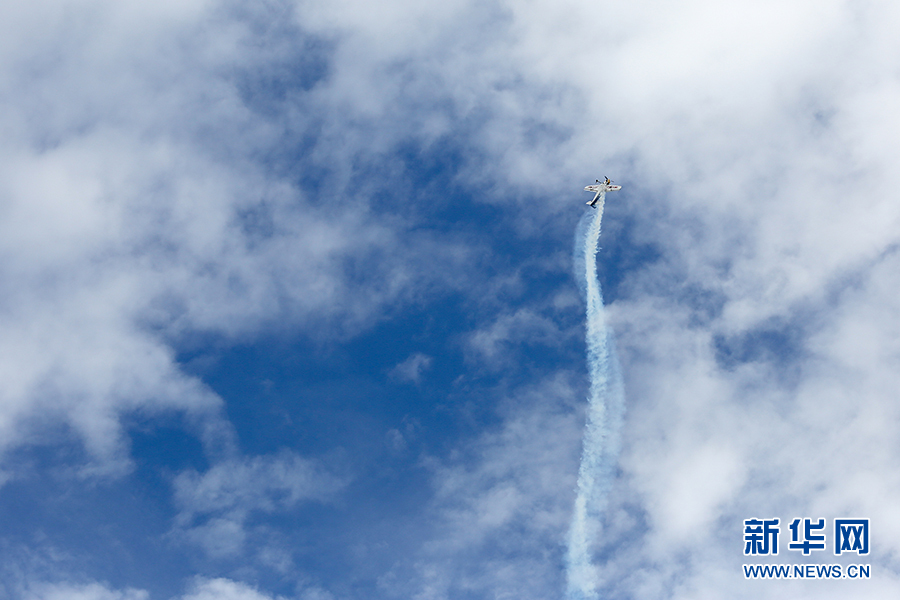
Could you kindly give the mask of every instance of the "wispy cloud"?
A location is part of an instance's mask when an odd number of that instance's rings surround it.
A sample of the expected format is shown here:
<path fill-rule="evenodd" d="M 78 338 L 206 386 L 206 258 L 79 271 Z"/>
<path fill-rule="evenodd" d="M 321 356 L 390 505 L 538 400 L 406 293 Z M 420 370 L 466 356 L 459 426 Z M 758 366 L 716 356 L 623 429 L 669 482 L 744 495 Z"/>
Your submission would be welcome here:
<path fill-rule="evenodd" d="M 390 374 L 398 380 L 414 383 L 419 383 L 421 376 L 430 368 L 433 358 L 422 353 L 414 353 L 405 360 L 397 365 L 391 370 Z"/>
<path fill-rule="evenodd" d="M 250 586 L 243 583 L 224 578 L 206 579 L 199 578 L 193 582 L 190 590 L 180 600 L 282 600 L 284 596 L 273 596 L 265 594 Z"/>
<path fill-rule="evenodd" d="M 0 352 L 4 384 L 0 414 L 0 450 L 28 442 L 36 427 L 64 424 L 81 437 L 91 457 L 90 472 L 121 473 L 129 470 L 128 445 L 119 423 L 123 413 L 182 411 L 216 421 L 221 401 L 197 379 L 184 373 L 175 359 L 178 346 L 197 334 L 232 340 L 278 326 L 318 328 L 340 336 L 365 328 L 392 302 L 421 295 L 425 278 L 441 284 L 415 264 L 413 246 L 433 244 L 425 235 L 398 237 L 403 228 L 366 211 L 366 198 L 356 195 L 354 211 L 321 206 L 338 195 L 310 199 L 296 183 L 294 175 L 274 167 L 291 149 L 279 149 L 285 130 L 298 137 L 313 135 L 316 126 L 287 109 L 267 114 L 245 97 L 242 77 L 265 65 L 292 57 L 294 35 L 301 44 L 305 34 L 293 25 L 257 46 L 252 29 L 256 19 L 273 19 L 271 13 L 237 14 L 208 2 L 150 9 L 126 3 L 79 8 L 48 5 L 46 18 L 34 19 L 31 11 L 4 9 L 4 78 L 7 88 L 2 119 L 5 135 L 0 143 L 3 209 L 0 249 L 3 255 Z M 323 138 L 320 160 L 349 165 L 356 151 L 342 152 Z M 297 93 L 306 92 L 320 75 L 310 72 L 311 81 L 295 81 Z M 348 181 L 339 177 L 331 182 L 341 188 Z"/>
<path fill-rule="evenodd" d="M 180 511 L 175 521 L 175 535 L 200 546 L 212 557 L 229 557 L 238 555 L 243 549 L 248 537 L 247 520 L 254 513 L 270 513 L 293 509 L 298 503 L 313 501 L 322 502 L 332 497 L 346 485 L 346 479 L 331 473 L 316 461 L 303 458 L 287 451 L 277 455 L 241 458 L 220 462 L 202 474 L 192 471 L 181 472 L 174 480 L 174 499 Z"/>
<path fill-rule="evenodd" d="M 131 589 L 119 590 L 111 589 L 99 583 L 80 584 L 82 585 L 63 583 L 53 584 L 43 583 L 32 586 L 19 597 L 22 600 L 146 600 L 150 597 L 146 591 Z"/>
<path fill-rule="evenodd" d="M 381 578 L 381 587 L 388 597 L 450 598 L 466 593 L 481 596 L 497 590 L 519 598 L 539 598 L 561 593 L 565 530 L 571 513 L 583 417 L 575 406 L 583 392 L 571 377 L 563 374 L 516 391 L 504 404 L 502 426 L 467 442 L 448 462 L 430 458 L 426 463 L 434 472 L 435 497 L 429 511 L 429 531 L 413 554 L 399 557 L 393 569 Z"/>

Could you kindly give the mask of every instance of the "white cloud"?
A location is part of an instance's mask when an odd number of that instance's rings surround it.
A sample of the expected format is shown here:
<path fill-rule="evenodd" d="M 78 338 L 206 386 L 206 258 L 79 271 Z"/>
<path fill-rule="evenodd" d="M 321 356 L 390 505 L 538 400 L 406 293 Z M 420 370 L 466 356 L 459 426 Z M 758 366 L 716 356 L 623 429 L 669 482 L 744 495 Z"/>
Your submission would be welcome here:
<path fill-rule="evenodd" d="M 144 590 L 127 589 L 123 591 L 113 590 L 99 583 L 93 583 L 80 585 L 64 583 L 53 584 L 43 583 L 32 586 L 20 596 L 21 600 L 147 600 L 149 596 Z"/>
<path fill-rule="evenodd" d="M 472 361 L 489 368 L 498 369 L 504 368 L 527 352 L 522 352 L 523 345 L 539 345 L 551 348 L 558 348 L 571 339 L 574 332 L 563 330 L 557 322 L 529 308 L 522 308 L 510 314 L 501 314 L 491 323 L 468 335 L 467 349 Z"/>
<path fill-rule="evenodd" d="M 87 584 L 55 583 L 40 583 L 32 586 L 20 596 L 18 600 L 148 600 L 148 593 L 142 590 L 126 589 L 122 591 L 108 588 L 108 586 L 95 582 Z M 186 594 L 180 596 L 180 600 L 285 600 L 283 596 L 274 596 L 263 593 L 246 584 L 226 578 L 196 578 L 190 585 Z M 318 589 L 312 589 L 315 594 Z M 328 596 L 318 596 L 324 599 Z"/>
<path fill-rule="evenodd" d="M 129 468 L 128 446 L 119 421 L 124 412 L 182 411 L 217 428 L 221 401 L 197 379 L 181 372 L 174 348 L 196 332 L 233 340 L 275 326 L 325 330 L 339 337 L 366 327 L 391 304 L 421 293 L 430 285 L 454 285 L 416 266 L 417 257 L 435 253 L 429 235 L 397 236 L 405 225 L 369 214 L 357 192 L 353 211 L 308 200 L 290 172 L 276 174 L 262 156 L 290 153 L 285 136 L 303 137 L 323 107 L 294 107 L 272 116 L 257 111 L 242 93 L 242 74 L 261 72 L 271 63 L 293 59 L 306 34 L 288 29 L 261 41 L 254 38 L 253 21 L 277 18 L 263 10 L 240 15 L 209 2 L 174 4 L 44 2 L 30 10 L 9 6 L 0 9 L 4 32 L 0 74 L 5 99 L 0 124 L 5 133 L 0 144 L 0 374 L 5 382 L 0 397 L 0 451 L 33 442 L 42 430 L 63 424 L 84 442 L 89 458 L 85 473 L 121 473 Z M 363 146 L 348 149 L 325 136 L 309 161 L 331 164 L 339 173 Z M 448 272 L 464 255 L 464 248 L 447 248 Z M 350 174 L 348 170 L 331 182 L 338 198 Z"/>
<path fill-rule="evenodd" d="M 390 372 L 391 376 L 401 381 L 413 383 L 419 383 L 423 373 L 429 369 L 433 358 L 422 353 L 414 353 L 393 368 Z"/>
<path fill-rule="evenodd" d="M 224 578 L 216 578 L 212 579 L 198 578 L 192 584 L 187 594 L 181 597 L 181 600 L 286 600 L 286 597 L 266 594 L 244 583 Z M 334 596 L 322 588 L 315 586 L 303 587 L 296 599 L 301 600 L 333 600 Z"/>
<path fill-rule="evenodd" d="M 429 458 L 426 463 L 434 472 L 435 497 L 429 511 L 431 532 L 412 554 L 400 557 L 393 569 L 379 580 L 382 588 L 389 597 L 414 597 L 424 599 L 453 598 L 466 593 L 475 597 L 490 595 L 513 598 L 540 598 L 559 594 L 561 557 L 574 491 L 583 416 L 575 407 L 585 393 L 569 375 L 561 374 L 514 393 L 504 402 L 503 423 L 494 431 L 486 432 L 473 440 L 467 440 L 447 462 Z"/>
<path fill-rule="evenodd" d="M 262 593 L 255 589 L 243 583 L 224 578 L 207 579 L 197 578 L 186 595 L 182 596 L 182 600 L 275 600 L 276 597 Z M 279 595 L 277 599 L 283 599 Z"/>
<path fill-rule="evenodd" d="M 202 547 L 209 556 L 218 558 L 238 555 L 244 550 L 247 539 L 254 531 L 248 531 L 247 519 L 255 513 L 271 513 L 290 510 L 301 502 L 326 501 L 346 485 L 346 480 L 331 473 L 316 461 L 302 458 L 288 451 L 277 455 L 250 457 L 221 461 L 202 474 L 191 470 L 179 474 L 174 481 L 174 498 L 179 511 L 175 524 L 177 535 Z M 267 542 L 263 539 L 260 544 L 265 548 Z"/>

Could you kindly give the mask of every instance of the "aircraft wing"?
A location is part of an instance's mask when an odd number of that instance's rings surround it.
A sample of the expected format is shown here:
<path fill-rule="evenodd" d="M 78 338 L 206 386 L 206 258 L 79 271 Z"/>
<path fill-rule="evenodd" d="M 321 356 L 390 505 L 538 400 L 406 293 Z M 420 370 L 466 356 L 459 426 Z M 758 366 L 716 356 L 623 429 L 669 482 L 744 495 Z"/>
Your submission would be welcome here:
<path fill-rule="evenodd" d="M 622 186 L 613 184 L 600 183 L 595 185 L 589 185 L 584 188 L 584 191 L 594 192 L 595 193 L 603 191 L 616 191 L 620 190 Z"/>
<path fill-rule="evenodd" d="M 593 185 L 589 185 L 584 188 L 584 191 L 595 193 L 595 195 L 591 201 L 586 203 L 594 208 L 601 194 L 608 191 L 617 191 L 621 189 L 621 185 L 616 185 L 607 179 L 607 182 L 600 183 Z"/>

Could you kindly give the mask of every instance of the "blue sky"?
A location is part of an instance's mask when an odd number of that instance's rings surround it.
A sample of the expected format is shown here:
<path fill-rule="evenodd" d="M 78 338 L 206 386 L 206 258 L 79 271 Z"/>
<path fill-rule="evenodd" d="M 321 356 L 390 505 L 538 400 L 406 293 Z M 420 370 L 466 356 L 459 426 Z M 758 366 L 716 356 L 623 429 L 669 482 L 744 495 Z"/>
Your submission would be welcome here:
<path fill-rule="evenodd" d="M 596 555 L 602 598 L 784 598 L 847 597 L 895 598 L 900 586 L 898 339 L 898 205 L 893 178 L 900 156 L 898 8 L 882 2 L 497 2 L 322 1 L 118 3 L 41 0 L 0 9 L 0 596 L 24 600 L 518 599 L 563 597 L 565 545 L 580 457 L 587 388 L 583 305 L 573 273 L 574 228 L 586 209 L 583 186 L 606 174 L 624 186 L 607 203 L 597 267 L 623 371 L 627 404 L 618 469 Z M 867 582 L 747 582 L 742 575 L 744 518 L 871 518 L 873 578 Z"/>

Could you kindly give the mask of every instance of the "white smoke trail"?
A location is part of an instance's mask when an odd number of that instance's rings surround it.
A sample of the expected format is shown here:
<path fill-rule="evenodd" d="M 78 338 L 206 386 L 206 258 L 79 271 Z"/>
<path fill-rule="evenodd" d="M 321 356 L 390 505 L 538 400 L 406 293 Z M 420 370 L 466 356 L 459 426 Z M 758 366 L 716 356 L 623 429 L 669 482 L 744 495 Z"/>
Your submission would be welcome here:
<path fill-rule="evenodd" d="M 620 445 L 619 433 L 624 411 L 624 390 L 613 340 L 606 326 L 604 306 L 597 274 L 596 259 L 606 193 L 602 193 L 596 205 L 596 211 L 586 214 L 579 224 L 575 250 L 575 264 L 580 286 L 586 297 L 586 331 L 587 361 L 590 380 L 589 401 L 574 511 L 568 539 L 566 600 L 596 600 L 598 596 L 598 573 L 592 562 L 592 552 L 600 532 L 602 514 L 615 472 L 615 467 Z"/>

